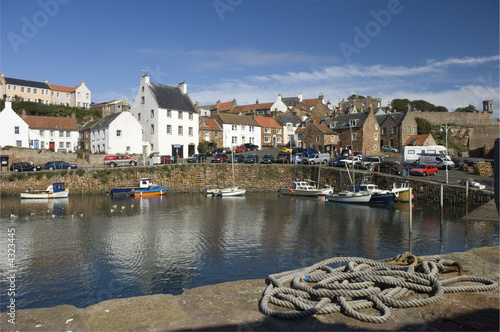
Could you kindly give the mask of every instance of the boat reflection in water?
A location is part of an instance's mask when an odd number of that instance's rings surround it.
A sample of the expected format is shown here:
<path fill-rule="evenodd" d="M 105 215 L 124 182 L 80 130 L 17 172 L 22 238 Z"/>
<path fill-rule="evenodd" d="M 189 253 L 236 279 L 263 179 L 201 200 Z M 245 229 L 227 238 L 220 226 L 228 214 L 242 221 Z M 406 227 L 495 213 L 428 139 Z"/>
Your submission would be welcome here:
<path fill-rule="evenodd" d="M 13 268 L 18 271 L 17 279 L 21 287 L 15 296 L 20 308 L 48 307 L 63 304 L 85 307 L 107 299 L 160 293 L 179 294 L 189 288 L 243 279 L 265 278 L 270 274 L 307 266 L 332 257 L 349 256 L 383 259 L 411 250 L 417 256 L 461 251 L 476 247 L 498 245 L 498 222 L 468 223 L 460 219 L 466 209 L 450 205 L 444 209 L 444 221 L 440 221 L 440 206 L 416 205 L 413 210 L 413 229 L 409 232 L 409 212 L 404 210 L 405 203 L 389 205 L 360 205 L 327 203 L 324 198 L 313 198 L 259 193 L 225 199 L 208 198 L 201 194 L 173 194 L 163 197 L 113 199 L 108 196 L 73 196 L 63 203 L 48 202 L 28 203 L 17 197 L 2 198 L 0 205 L 2 227 L 16 228 L 16 259 Z M 7 231 L 0 234 L 0 243 L 7 243 Z M 1 297 L 1 310 L 5 311 L 8 298 Z M 7 269 L 2 261 L 1 276 L 6 277 Z M 2 278 L 1 289 L 7 289 L 7 278 Z"/>

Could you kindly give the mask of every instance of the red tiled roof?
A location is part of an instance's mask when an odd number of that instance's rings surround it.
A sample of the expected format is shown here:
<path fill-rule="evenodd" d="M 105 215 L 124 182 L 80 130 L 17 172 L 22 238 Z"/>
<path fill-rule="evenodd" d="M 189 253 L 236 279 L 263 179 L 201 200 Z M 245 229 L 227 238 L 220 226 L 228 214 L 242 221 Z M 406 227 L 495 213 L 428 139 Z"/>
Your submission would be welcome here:
<path fill-rule="evenodd" d="M 229 110 L 232 105 L 232 102 L 227 102 L 223 103 L 220 103 L 219 106 L 219 110 L 222 111 Z"/>
<path fill-rule="evenodd" d="M 71 118 L 65 117 L 59 117 L 37 116 L 27 116 L 23 119 L 29 126 L 30 128 L 35 129 L 46 129 L 69 130 L 78 130 L 76 123 L 76 121 Z"/>
<path fill-rule="evenodd" d="M 268 117 L 262 117 L 258 116 L 254 119 L 258 122 L 261 127 L 276 128 L 282 128 L 282 126 L 277 123 L 277 121 L 272 118 Z"/>
<path fill-rule="evenodd" d="M 236 106 L 231 113 L 237 113 L 235 114 L 243 113 L 247 113 L 253 110 L 253 107 L 256 105 L 244 105 L 240 106 Z"/>
<path fill-rule="evenodd" d="M 416 146 L 423 146 L 424 143 L 430 134 L 422 134 L 420 135 L 414 135 L 410 136 L 404 144 L 403 146 L 407 146 L 412 140 L 417 140 L 411 145 Z"/>
<path fill-rule="evenodd" d="M 254 109 L 259 110 L 266 109 L 270 109 L 271 107 L 274 103 L 261 103 L 253 105 L 255 106 Z"/>
<path fill-rule="evenodd" d="M 73 87 L 69 87 L 58 85 L 53 84 L 49 84 L 52 90 L 63 92 L 72 92 L 76 90 L 79 86 Z"/>
<path fill-rule="evenodd" d="M 302 103 L 303 103 L 311 107 L 312 106 L 316 106 L 318 104 L 319 100 L 318 98 L 314 99 L 303 99 Z"/>
<path fill-rule="evenodd" d="M 202 130 L 207 130 L 220 131 L 222 130 L 218 123 L 214 120 L 216 119 L 208 118 L 201 118 L 199 122 L 199 129 Z"/>

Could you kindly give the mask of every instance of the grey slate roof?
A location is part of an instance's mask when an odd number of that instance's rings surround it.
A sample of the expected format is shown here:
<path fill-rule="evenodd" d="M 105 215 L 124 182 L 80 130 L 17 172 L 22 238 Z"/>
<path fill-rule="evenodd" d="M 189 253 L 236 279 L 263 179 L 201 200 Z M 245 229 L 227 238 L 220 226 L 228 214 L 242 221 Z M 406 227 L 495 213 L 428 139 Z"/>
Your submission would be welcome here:
<path fill-rule="evenodd" d="M 93 128 L 94 126 L 98 124 L 98 122 L 102 119 L 96 119 L 88 122 L 83 126 L 78 130 L 80 131 L 89 130 Z"/>
<path fill-rule="evenodd" d="M 227 114 L 218 114 L 217 116 L 222 124 L 231 124 L 244 125 L 260 127 L 259 123 L 254 119 L 250 116 L 243 115 Z"/>
<path fill-rule="evenodd" d="M 182 91 L 177 87 L 168 86 L 156 83 L 150 83 L 149 86 L 160 108 L 167 109 L 196 113 L 196 111 L 188 96 L 182 93 Z"/>
<path fill-rule="evenodd" d="M 121 113 L 122 112 L 118 112 L 107 116 L 101 119 L 95 126 L 90 129 L 93 130 L 98 130 L 103 128 L 107 128 L 111 122 L 117 118 Z"/>
<path fill-rule="evenodd" d="M 343 114 L 339 115 L 333 119 L 333 122 L 337 122 L 337 125 L 333 128 L 331 129 L 348 129 L 349 127 L 349 121 L 352 120 L 357 120 L 355 126 L 351 126 L 354 128 L 362 127 L 369 113 L 365 112 L 361 112 L 363 113 Z"/>
<path fill-rule="evenodd" d="M 14 85 L 30 87 L 45 89 L 51 89 L 49 85 L 44 82 L 40 82 L 25 80 L 13 78 L 5 77 L 4 76 L 6 84 L 10 84 Z"/>
<path fill-rule="evenodd" d="M 393 119 L 394 119 L 395 123 L 397 124 L 401 124 L 405 117 L 407 112 L 397 112 L 386 114 L 382 112 L 380 112 L 375 115 L 375 116 L 379 124 L 383 124 L 389 117 Z"/>
<path fill-rule="evenodd" d="M 301 122 L 301 120 L 296 116 L 290 116 L 282 115 L 278 115 L 278 118 L 279 120 L 282 124 L 291 123 L 295 126 L 299 125 Z"/>

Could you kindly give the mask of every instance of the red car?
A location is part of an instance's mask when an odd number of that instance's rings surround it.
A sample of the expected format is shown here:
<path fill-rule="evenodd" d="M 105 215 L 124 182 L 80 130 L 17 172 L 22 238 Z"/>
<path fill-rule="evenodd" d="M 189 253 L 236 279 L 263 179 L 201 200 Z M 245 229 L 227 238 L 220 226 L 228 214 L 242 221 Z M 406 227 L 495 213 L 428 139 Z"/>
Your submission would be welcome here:
<path fill-rule="evenodd" d="M 247 150 L 246 146 L 242 145 L 237 147 L 236 147 L 234 151 L 234 153 L 239 153 L 247 151 Z"/>
<path fill-rule="evenodd" d="M 438 169 L 436 166 L 429 164 L 421 164 L 410 170 L 410 174 L 417 175 L 423 175 L 421 176 L 430 175 L 434 175 L 437 173 Z"/>
<path fill-rule="evenodd" d="M 226 154 L 220 153 L 218 153 L 214 155 L 211 161 L 213 163 L 218 163 L 227 162 L 228 160 L 228 156 Z"/>

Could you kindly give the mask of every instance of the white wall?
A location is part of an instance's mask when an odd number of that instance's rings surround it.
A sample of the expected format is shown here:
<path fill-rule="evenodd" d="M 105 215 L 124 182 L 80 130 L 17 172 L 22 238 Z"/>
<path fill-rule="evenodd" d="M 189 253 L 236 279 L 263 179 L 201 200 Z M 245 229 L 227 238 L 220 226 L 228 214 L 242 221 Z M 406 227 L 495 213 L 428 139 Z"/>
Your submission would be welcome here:
<path fill-rule="evenodd" d="M 5 107 L 0 114 L 0 146 L 18 146 L 20 142 L 21 147 L 29 148 L 29 127 L 27 123 L 18 115 L 14 111 L 11 106 L 11 102 L 5 102 Z M 18 131 L 16 134 L 16 127 L 18 127 Z"/>
<path fill-rule="evenodd" d="M 106 153 L 111 154 L 142 154 L 142 126 L 134 117 L 130 112 L 121 112 L 120 115 L 111 122 L 107 134 L 107 141 L 108 141 Z M 119 136 L 116 131 L 120 131 Z"/>
<path fill-rule="evenodd" d="M 70 130 L 62 130 L 62 137 L 61 135 L 61 131 L 56 129 L 30 129 L 35 139 L 38 138 L 40 141 L 40 149 L 49 149 L 50 145 L 50 142 L 54 142 L 54 151 L 64 150 L 67 152 L 74 152 L 76 147 L 78 143 L 79 135 L 78 131 Z M 30 137 L 30 141 L 34 139 Z"/>
<path fill-rule="evenodd" d="M 223 147 L 228 147 L 228 148 L 245 143 L 252 143 L 262 147 L 261 142 L 261 126 L 252 126 L 244 125 L 244 130 L 240 124 L 236 125 L 236 130 L 233 130 L 233 124 L 223 124 L 222 128 L 223 130 Z M 232 143 L 232 137 L 237 137 L 236 143 Z M 253 131 L 250 129 L 253 128 Z"/>

